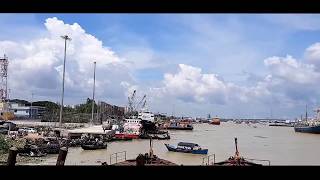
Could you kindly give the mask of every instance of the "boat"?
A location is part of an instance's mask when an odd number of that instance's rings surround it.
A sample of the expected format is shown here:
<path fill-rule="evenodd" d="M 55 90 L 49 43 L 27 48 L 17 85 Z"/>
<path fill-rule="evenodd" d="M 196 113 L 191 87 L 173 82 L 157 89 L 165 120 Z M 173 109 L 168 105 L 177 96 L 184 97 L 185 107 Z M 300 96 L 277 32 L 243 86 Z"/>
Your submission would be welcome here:
<path fill-rule="evenodd" d="M 307 112 L 305 120 L 302 120 L 298 122 L 294 125 L 294 128 L 295 132 L 307 133 L 320 134 L 320 109 L 319 107 L 316 111 L 316 117 L 311 120 L 308 120 L 307 116 Z"/>
<path fill-rule="evenodd" d="M 213 165 L 218 166 L 262 166 L 262 164 L 258 164 L 253 162 L 248 161 L 247 159 L 240 156 L 237 145 L 237 138 L 235 138 L 235 144 L 236 150 L 235 155 L 228 158 L 227 160 L 215 163 L 214 161 Z M 270 165 L 270 161 L 266 160 L 257 160 L 260 161 L 268 161 Z"/>
<path fill-rule="evenodd" d="M 208 153 L 208 149 L 202 149 L 198 144 L 185 142 L 179 142 L 177 146 L 176 147 L 172 145 L 166 144 L 165 145 L 169 151 L 178 152 L 188 153 L 197 154 L 206 154 Z"/>
<path fill-rule="evenodd" d="M 215 117 L 208 123 L 211 124 L 216 125 L 220 125 L 220 118 L 219 117 Z"/>
<path fill-rule="evenodd" d="M 99 143 L 93 144 L 89 143 L 89 144 L 87 143 L 85 143 L 81 145 L 82 149 L 87 150 L 94 150 L 101 149 L 105 149 L 107 148 L 107 144 L 105 143 Z"/>
<path fill-rule="evenodd" d="M 35 157 L 42 157 L 47 155 L 47 153 L 43 153 L 39 147 L 35 145 L 25 145 L 25 147 L 20 149 L 18 149 L 19 156 Z"/>
<path fill-rule="evenodd" d="M 137 139 L 139 138 L 139 134 L 135 134 L 123 132 L 124 133 L 116 133 L 114 137 L 116 140 L 128 140 Z"/>
<path fill-rule="evenodd" d="M 286 127 L 294 127 L 294 124 L 287 120 L 288 121 L 282 122 L 278 121 L 274 121 L 274 122 L 269 124 L 269 126 L 273 126 Z"/>
<path fill-rule="evenodd" d="M 145 153 L 145 154 L 140 153 L 135 159 L 126 159 L 126 151 L 120 152 L 115 153 L 110 155 L 110 160 L 110 164 L 109 165 L 113 166 L 176 166 L 178 165 L 170 161 L 163 159 L 160 158 L 154 154 L 153 149 L 153 141 L 151 137 L 150 139 L 150 146 L 149 153 Z M 117 156 L 116 157 L 116 162 L 114 163 L 111 162 L 113 155 Z M 118 154 L 124 154 L 124 158 L 118 157 Z M 102 165 L 105 166 L 109 164 L 106 163 L 108 162 L 103 162 Z M 118 162 L 119 159 L 123 160 L 125 161 Z"/>
<path fill-rule="evenodd" d="M 100 141 L 97 137 L 96 139 L 92 140 L 94 139 L 88 139 L 83 143 L 81 145 L 82 149 L 87 150 L 105 149 L 107 148 L 107 143 L 102 141 L 100 138 Z"/>
<path fill-rule="evenodd" d="M 169 125 L 165 125 L 164 128 L 164 129 L 177 130 L 193 130 L 193 128 L 192 124 L 184 122 L 170 122 Z"/>
<path fill-rule="evenodd" d="M 148 139 L 153 138 L 151 139 L 165 140 L 170 139 L 170 136 L 168 132 L 163 132 L 165 133 L 145 133 L 140 135 L 140 138 L 143 139 Z"/>

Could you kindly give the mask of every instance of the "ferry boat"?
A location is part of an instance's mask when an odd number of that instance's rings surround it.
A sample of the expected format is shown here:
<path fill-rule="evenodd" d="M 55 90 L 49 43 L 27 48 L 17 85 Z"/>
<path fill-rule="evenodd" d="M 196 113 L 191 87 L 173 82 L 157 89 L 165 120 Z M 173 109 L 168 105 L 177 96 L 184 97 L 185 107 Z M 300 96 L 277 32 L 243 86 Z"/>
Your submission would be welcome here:
<path fill-rule="evenodd" d="M 304 121 L 297 122 L 294 126 L 294 128 L 295 132 L 310 133 L 316 134 L 320 134 L 320 108 L 319 108 L 317 109 L 316 110 L 316 117 L 310 120 L 308 120 L 307 115 Z"/>
<path fill-rule="evenodd" d="M 188 153 L 197 154 L 206 154 L 208 153 L 208 149 L 202 149 L 198 144 L 185 142 L 179 142 L 177 146 L 176 147 L 172 145 L 166 144 L 165 145 L 169 151 L 178 152 Z"/>

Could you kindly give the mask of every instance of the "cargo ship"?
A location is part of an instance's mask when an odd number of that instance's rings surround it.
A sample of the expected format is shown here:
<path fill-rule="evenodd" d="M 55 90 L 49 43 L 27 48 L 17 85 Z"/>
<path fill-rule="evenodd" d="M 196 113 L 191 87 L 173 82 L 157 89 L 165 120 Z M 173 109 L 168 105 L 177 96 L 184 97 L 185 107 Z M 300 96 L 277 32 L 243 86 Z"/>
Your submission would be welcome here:
<path fill-rule="evenodd" d="M 307 133 L 320 134 L 320 108 L 319 108 L 315 111 L 316 113 L 316 117 L 310 120 L 309 121 L 307 117 L 307 113 L 306 111 L 306 116 L 305 120 L 302 120 L 298 122 L 294 125 L 294 128 L 295 132 Z"/>

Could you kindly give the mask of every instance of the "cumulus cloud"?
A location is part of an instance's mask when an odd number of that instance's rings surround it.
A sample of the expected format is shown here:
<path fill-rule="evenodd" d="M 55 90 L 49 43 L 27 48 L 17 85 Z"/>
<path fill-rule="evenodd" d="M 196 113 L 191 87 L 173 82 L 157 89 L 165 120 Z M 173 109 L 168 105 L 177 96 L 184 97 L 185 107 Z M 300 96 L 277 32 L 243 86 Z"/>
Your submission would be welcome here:
<path fill-rule="evenodd" d="M 318 80 L 319 80 L 320 76 L 320 74 L 319 73 L 315 71 L 315 66 L 311 64 L 307 64 L 299 62 L 291 56 L 287 55 L 286 57 L 276 57 L 276 56 L 265 59 L 264 62 L 266 66 L 276 78 L 279 78 L 287 81 L 299 84 L 308 84 L 313 83 Z"/>
<path fill-rule="evenodd" d="M 163 87 L 152 89 L 156 92 L 155 94 L 161 98 L 169 96 L 170 97 L 176 97 L 181 100 L 185 102 L 202 103 L 221 104 L 221 105 L 229 103 L 233 101 L 243 102 L 244 103 L 250 101 L 251 98 L 256 97 L 262 97 L 271 93 L 266 89 L 266 83 L 260 82 L 255 86 L 251 87 L 239 86 L 232 83 L 223 81 L 219 76 L 215 74 L 211 74 L 203 73 L 201 68 L 195 67 L 189 65 L 183 64 L 179 64 L 178 72 L 174 74 L 166 73 L 164 76 Z"/>
<path fill-rule="evenodd" d="M 96 78 L 97 96 L 105 95 L 109 98 L 121 98 L 126 90 L 120 83 L 123 81 L 131 82 L 132 78 L 129 68 L 125 65 L 125 61 L 118 56 L 111 48 L 104 46 L 100 40 L 88 33 L 77 23 L 71 24 L 67 24 L 60 20 L 55 18 L 48 18 L 44 24 L 46 29 L 46 36 L 35 38 L 26 42 L 19 42 L 7 40 L 0 42 L 0 48 L 9 58 L 9 70 L 10 88 L 14 89 L 16 95 L 23 96 L 28 91 L 37 91 L 38 95 L 59 97 L 61 88 L 63 61 L 64 45 L 63 39 L 59 36 L 67 34 L 73 39 L 67 44 L 66 79 L 65 85 L 66 89 L 66 96 L 71 97 L 85 98 L 91 95 L 93 80 L 93 62 L 97 61 L 97 74 Z"/>
<path fill-rule="evenodd" d="M 305 54 L 305 58 L 308 63 L 313 64 L 317 67 L 318 70 L 320 67 L 320 43 L 316 43 L 312 45 L 306 49 Z"/>

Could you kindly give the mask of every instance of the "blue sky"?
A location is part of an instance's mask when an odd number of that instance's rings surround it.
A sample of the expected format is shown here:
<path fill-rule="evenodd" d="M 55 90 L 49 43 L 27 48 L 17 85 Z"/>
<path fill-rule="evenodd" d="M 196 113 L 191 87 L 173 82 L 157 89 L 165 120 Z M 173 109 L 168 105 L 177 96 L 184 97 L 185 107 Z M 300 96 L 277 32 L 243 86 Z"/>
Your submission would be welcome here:
<path fill-rule="evenodd" d="M 97 58 L 101 65 L 98 71 L 98 99 L 125 106 L 128 93 L 136 88 L 141 95 L 147 93 L 150 109 L 156 112 L 165 112 L 171 114 L 173 105 L 178 115 L 205 116 L 209 113 L 227 117 L 245 117 L 249 116 L 264 117 L 270 116 L 270 106 L 274 106 L 277 111 L 273 110 L 273 116 L 293 118 L 301 115 L 304 105 L 309 103 L 312 108 L 318 107 L 319 88 L 313 81 L 318 80 L 318 64 L 320 48 L 316 45 L 319 41 L 320 21 L 320 15 L 284 14 L 0 14 L 0 21 L 0 33 L 0 53 L 6 53 L 13 62 L 10 68 L 15 65 L 21 69 L 12 75 L 12 96 L 19 98 L 28 97 L 33 91 L 39 99 L 48 99 L 54 101 L 59 101 L 61 84 L 59 76 L 59 68 L 62 63 L 61 46 L 58 34 L 68 32 L 78 38 L 70 43 L 70 64 L 67 63 L 70 85 L 66 87 L 66 103 L 71 104 L 79 103 L 90 96 L 90 90 L 91 81 L 88 57 Z M 34 77 L 39 74 L 43 75 L 34 79 L 27 88 L 21 91 L 21 86 L 25 83 L 27 76 Z M 27 66 L 31 61 L 37 62 L 39 66 Z M 20 48 L 24 51 L 18 52 L 12 48 Z M 88 45 L 80 40 L 88 41 Z M 51 85 L 43 87 L 43 83 Z M 48 49 L 41 49 L 44 45 Z M 273 103 L 269 101 L 275 99 Z"/>

